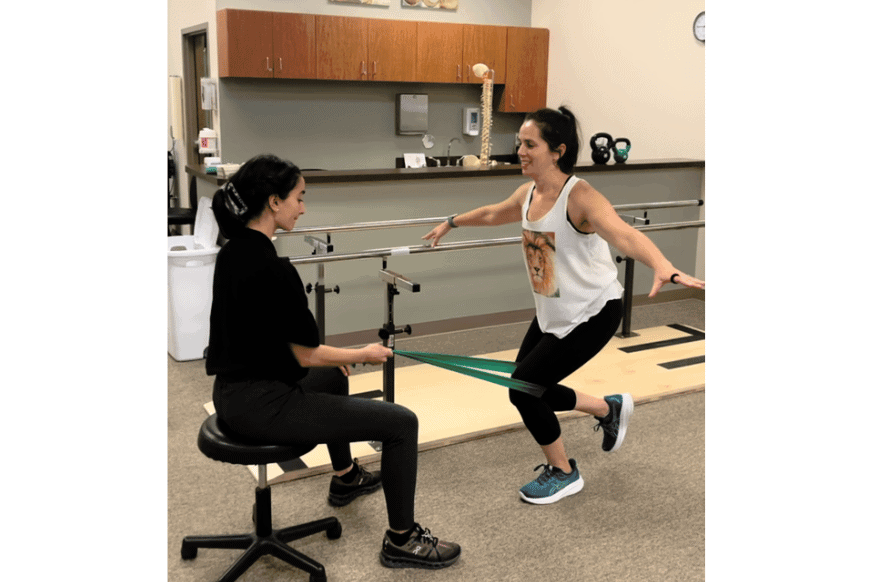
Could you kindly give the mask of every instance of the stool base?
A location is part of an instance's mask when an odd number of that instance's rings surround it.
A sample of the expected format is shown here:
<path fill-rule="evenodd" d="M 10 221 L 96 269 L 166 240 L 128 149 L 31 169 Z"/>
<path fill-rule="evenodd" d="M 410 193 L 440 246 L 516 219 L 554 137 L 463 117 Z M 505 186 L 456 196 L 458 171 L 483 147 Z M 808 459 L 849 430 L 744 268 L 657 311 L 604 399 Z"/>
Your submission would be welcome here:
<path fill-rule="evenodd" d="M 310 574 L 310 582 L 327 582 L 324 566 L 290 547 L 287 543 L 324 531 L 329 539 L 338 539 L 342 532 L 342 526 L 336 517 L 327 518 L 278 530 L 272 530 L 271 517 L 270 488 L 259 488 L 256 492 L 255 515 L 256 531 L 252 533 L 214 536 L 187 536 L 182 540 L 181 555 L 182 559 L 188 560 L 196 558 L 199 548 L 225 549 L 239 549 L 246 550 L 243 554 L 222 576 L 217 582 L 234 582 L 256 561 L 264 555 L 270 555 Z"/>

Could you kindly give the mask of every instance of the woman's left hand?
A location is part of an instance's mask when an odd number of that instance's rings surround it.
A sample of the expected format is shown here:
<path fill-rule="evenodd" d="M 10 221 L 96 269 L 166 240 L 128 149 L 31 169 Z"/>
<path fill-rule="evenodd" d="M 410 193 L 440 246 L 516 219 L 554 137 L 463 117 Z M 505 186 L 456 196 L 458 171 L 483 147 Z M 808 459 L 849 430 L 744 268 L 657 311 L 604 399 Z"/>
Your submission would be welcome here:
<path fill-rule="evenodd" d="M 668 283 L 674 283 L 683 285 L 690 288 L 705 289 L 705 281 L 697 279 L 677 270 L 671 269 L 663 271 L 656 271 L 651 291 L 647 297 L 654 298 L 663 286 Z"/>

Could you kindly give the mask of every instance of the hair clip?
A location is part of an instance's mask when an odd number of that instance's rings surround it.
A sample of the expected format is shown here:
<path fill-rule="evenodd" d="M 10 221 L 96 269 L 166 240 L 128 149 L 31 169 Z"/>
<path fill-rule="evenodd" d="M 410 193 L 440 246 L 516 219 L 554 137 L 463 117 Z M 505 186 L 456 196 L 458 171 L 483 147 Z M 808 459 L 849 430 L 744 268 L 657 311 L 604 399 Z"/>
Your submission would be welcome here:
<path fill-rule="evenodd" d="M 247 212 L 248 208 L 240 195 L 231 182 L 227 182 L 222 189 L 226 192 L 225 205 L 235 216 L 240 217 Z"/>

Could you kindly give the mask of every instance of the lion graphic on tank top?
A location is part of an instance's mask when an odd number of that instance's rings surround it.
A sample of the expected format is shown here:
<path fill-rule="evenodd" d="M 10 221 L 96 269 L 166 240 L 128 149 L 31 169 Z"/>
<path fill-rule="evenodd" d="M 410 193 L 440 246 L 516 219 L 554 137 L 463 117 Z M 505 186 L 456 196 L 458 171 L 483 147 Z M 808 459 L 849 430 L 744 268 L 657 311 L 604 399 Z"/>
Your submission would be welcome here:
<path fill-rule="evenodd" d="M 534 292 L 547 297 L 560 297 L 560 290 L 558 286 L 556 272 L 556 248 L 554 232 L 538 232 L 523 229 L 523 244 L 528 272 Z"/>

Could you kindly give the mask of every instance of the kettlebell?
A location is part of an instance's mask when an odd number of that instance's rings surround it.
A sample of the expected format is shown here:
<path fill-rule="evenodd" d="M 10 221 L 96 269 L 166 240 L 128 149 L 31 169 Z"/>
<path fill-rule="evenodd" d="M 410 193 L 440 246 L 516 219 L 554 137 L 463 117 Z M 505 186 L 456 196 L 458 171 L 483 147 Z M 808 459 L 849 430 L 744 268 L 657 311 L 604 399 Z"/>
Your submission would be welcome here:
<path fill-rule="evenodd" d="M 592 150 L 592 159 L 595 164 L 605 164 L 609 161 L 610 155 L 610 148 L 612 147 L 613 143 L 612 137 L 607 133 L 598 133 L 591 137 L 590 143 Z M 606 145 L 598 145 L 597 141 L 601 139 L 606 139 Z"/>
<path fill-rule="evenodd" d="M 613 143 L 612 150 L 614 157 L 616 163 L 623 163 L 627 161 L 631 147 L 631 143 L 629 139 L 625 138 L 616 138 Z M 617 147 L 620 142 L 626 143 L 626 147 L 621 148 Z"/>

